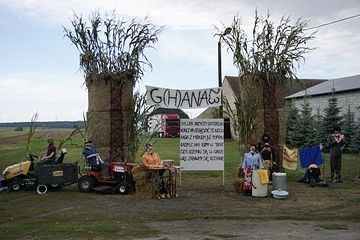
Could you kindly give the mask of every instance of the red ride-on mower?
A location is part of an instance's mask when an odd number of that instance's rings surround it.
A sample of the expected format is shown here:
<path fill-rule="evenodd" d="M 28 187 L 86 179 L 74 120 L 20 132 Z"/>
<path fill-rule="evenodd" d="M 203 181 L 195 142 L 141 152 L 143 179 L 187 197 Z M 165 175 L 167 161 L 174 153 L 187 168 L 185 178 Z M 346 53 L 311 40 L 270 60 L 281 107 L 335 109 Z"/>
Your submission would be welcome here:
<path fill-rule="evenodd" d="M 80 173 L 81 176 L 78 181 L 78 189 L 82 192 L 90 192 L 94 190 L 98 192 L 105 193 L 114 193 L 127 194 L 135 190 L 134 180 L 132 175 L 131 170 L 137 164 L 129 163 L 125 164 L 121 162 L 111 162 L 108 167 L 109 173 L 110 178 L 106 178 L 100 168 L 96 168 L 92 167 L 88 170 L 86 170 Z"/>

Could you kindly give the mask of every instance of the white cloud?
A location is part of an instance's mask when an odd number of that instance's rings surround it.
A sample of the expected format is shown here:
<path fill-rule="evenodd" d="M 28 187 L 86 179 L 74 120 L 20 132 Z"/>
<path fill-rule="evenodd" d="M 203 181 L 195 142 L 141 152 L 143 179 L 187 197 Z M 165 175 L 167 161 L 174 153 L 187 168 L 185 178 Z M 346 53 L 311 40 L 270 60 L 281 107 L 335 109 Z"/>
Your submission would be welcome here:
<path fill-rule="evenodd" d="M 72 79 L 74 83 L 69 85 L 70 81 L 62 81 L 63 77 L 74 78 L 74 76 L 53 76 L 53 78 L 46 74 L 43 79 L 39 79 L 39 75 L 31 73 L 32 74 L 0 76 L 0 87 L 1 91 L 0 100 L 3 104 L 1 104 L 0 109 L 1 114 L 0 119 L 2 122 L 13 121 L 17 119 L 24 121 L 30 120 L 31 116 L 38 111 L 39 115 L 39 121 L 44 121 L 55 120 L 55 116 L 60 120 L 64 119 L 75 120 L 83 119 L 82 118 L 83 111 L 86 111 L 87 107 L 87 95 L 85 89 L 79 90 L 79 86 L 78 79 Z M 37 79 L 33 79 L 33 77 L 37 77 Z M 29 119 L 25 119 L 27 115 Z"/>
<path fill-rule="evenodd" d="M 173 85 L 194 86 L 193 79 L 197 80 L 197 86 L 208 86 L 210 75 L 213 82 L 217 81 L 217 39 L 212 36 L 215 32 L 214 25 L 221 27 L 223 23 L 226 27 L 231 23 L 233 16 L 239 13 L 243 21 L 243 26 L 250 37 L 254 18 L 254 12 L 257 7 L 259 15 L 265 15 L 268 9 L 272 14 L 272 18 L 276 24 L 282 15 L 290 15 L 293 20 L 301 17 L 310 21 L 309 26 L 315 26 L 360 13 L 359 0 L 340 1 L 336 0 L 299 1 L 295 0 L 264 1 L 260 0 L 247 1 L 241 0 L 135 0 L 85 0 L 0 0 L 1 13 L 10 10 L 11 14 L 5 15 L 0 15 L 0 26 L 9 26 L 20 19 L 33 22 L 34 27 L 43 26 L 53 29 L 63 25 L 69 26 L 74 13 L 81 15 L 86 19 L 91 11 L 111 12 L 114 8 L 119 16 L 143 18 L 147 16 L 157 25 L 165 25 L 165 30 L 159 37 L 159 41 L 156 45 L 157 52 L 152 52 L 150 61 L 154 62 L 155 73 L 145 75 L 150 81 L 169 86 Z M 0 104 L 0 121 L 16 120 L 23 116 L 32 116 L 33 112 L 38 110 L 40 115 L 50 120 L 56 116 L 60 119 L 73 119 L 79 113 L 78 119 L 82 119 L 82 112 L 87 104 L 86 90 L 80 87 L 83 80 L 78 74 L 72 75 L 76 65 L 69 69 L 64 63 L 58 73 L 48 71 L 21 73 L 21 68 L 17 75 L 6 75 L 2 72 L 0 76 L 0 101 L 7 104 Z M 360 34 L 358 30 L 360 18 L 354 18 L 318 29 L 315 40 L 309 44 L 318 48 L 306 56 L 306 63 L 302 65 L 298 72 L 299 77 L 316 78 L 332 78 L 359 74 Z M 237 75 L 237 70 L 232 64 L 232 57 L 223 47 L 222 56 L 223 75 Z M 189 79 L 184 81 L 170 82 L 167 69 L 170 65 L 172 69 L 186 68 L 187 72 L 179 70 L 181 74 L 177 79 Z M 63 53 L 58 56 L 57 61 L 68 63 L 74 60 L 74 53 L 77 49 L 68 47 L 72 54 Z M 38 56 L 33 60 L 47 59 L 47 51 L 39 49 Z M 51 66 L 44 66 L 43 69 L 61 67 L 50 61 Z M 55 45 L 50 48 L 45 48 L 55 51 L 64 47 Z M 19 48 L 15 45 L 8 45 L 14 52 Z M 45 37 L 48 32 L 38 32 Z M 6 70 L 6 66 L 1 66 L 2 71 Z M 64 39 L 65 44 L 71 45 L 68 41 Z M 51 108 L 47 105 L 56 106 Z"/>

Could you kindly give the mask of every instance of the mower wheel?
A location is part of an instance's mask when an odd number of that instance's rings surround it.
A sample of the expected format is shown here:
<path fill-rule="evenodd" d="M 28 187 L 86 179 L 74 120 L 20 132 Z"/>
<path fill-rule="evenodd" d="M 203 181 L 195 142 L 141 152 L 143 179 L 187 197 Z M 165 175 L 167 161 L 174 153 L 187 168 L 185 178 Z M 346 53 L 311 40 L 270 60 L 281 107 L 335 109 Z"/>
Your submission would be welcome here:
<path fill-rule="evenodd" d="M 120 193 L 122 195 L 128 194 L 132 189 L 131 185 L 125 182 L 123 182 L 119 183 L 116 187 L 116 191 Z"/>
<path fill-rule="evenodd" d="M 82 192 L 91 192 L 95 186 L 95 179 L 92 177 L 87 175 L 83 175 L 85 176 L 80 177 L 78 181 L 78 189 Z"/>
<path fill-rule="evenodd" d="M 41 194 L 46 194 L 48 190 L 48 187 L 46 185 L 40 184 L 42 185 L 38 185 L 36 191 L 38 194 L 43 195 Z"/>
<path fill-rule="evenodd" d="M 19 191 L 21 187 L 20 183 L 16 180 L 12 181 L 9 185 L 9 191 Z"/>

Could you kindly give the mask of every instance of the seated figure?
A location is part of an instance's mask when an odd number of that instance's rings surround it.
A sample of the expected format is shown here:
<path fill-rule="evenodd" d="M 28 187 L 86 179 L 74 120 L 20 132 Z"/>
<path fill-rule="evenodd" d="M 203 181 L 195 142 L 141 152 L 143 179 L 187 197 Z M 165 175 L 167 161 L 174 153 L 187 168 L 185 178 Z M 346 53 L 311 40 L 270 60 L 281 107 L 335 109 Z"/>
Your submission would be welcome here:
<path fill-rule="evenodd" d="M 327 183 L 320 178 L 321 174 L 320 168 L 315 164 L 310 164 L 308 168 L 305 173 L 304 177 L 299 180 L 298 182 L 303 183 L 307 183 L 311 185 L 311 187 L 314 187 L 315 185 L 322 186 L 328 186 Z"/>
<path fill-rule="evenodd" d="M 108 164 L 102 161 L 102 160 L 97 152 L 95 147 L 92 146 L 92 141 L 88 141 L 84 143 L 86 144 L 85 145 L 83 150 L 83 154 L 85 158 L 90 165 L 92 170 L 95 171 L 99 171 L 101 170 L 104 176 L 105 181 L 106 180 L 110 179 L 108 167 Z"/>
<path fill-rule="evenodd" d="M 142 156 L 142 161 L 144 165 L 148 168 L 154 168 L 158 167 L 161 163 L 160 155 L 158 153 L 154 152 L 152 148 L 152 144 L 148 143 L 145 147 L 146 147 L 146 151 Z"/>

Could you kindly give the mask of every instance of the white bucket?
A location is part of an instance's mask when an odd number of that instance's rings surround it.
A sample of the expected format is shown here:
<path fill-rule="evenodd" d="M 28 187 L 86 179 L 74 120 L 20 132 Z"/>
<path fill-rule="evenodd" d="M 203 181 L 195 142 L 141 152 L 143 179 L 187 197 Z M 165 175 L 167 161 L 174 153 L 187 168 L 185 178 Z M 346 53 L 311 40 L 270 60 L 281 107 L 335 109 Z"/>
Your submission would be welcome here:
<path fill-rule="evenodd" d="M 286 191 L 286 173 L 278 173 L 274 172 L 272 175 L 272 190 L 282 190 Z"/>
<path fill-rule="evenodd" d="M 268 188 L 268 184 L 261 184 L 260 179 L 260 175 L 259 177 L 258 171 L 254 170 L 252 172 L 252 196 L 257 197 L 265 197 L 267 196 Z"/>

